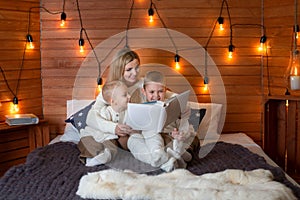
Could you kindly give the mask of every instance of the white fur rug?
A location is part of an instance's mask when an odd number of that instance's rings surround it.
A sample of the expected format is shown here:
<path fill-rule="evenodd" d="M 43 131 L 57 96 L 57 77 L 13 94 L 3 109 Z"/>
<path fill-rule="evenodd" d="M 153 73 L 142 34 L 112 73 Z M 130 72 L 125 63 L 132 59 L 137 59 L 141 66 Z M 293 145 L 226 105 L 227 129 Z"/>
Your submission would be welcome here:
<path fill-rule="evenodd" d="M 171 172 L 153 176 L 148 176 L 143 174 L 139 174 L 129 171 L 119 171 L 110 169 L 102 171 L 90 173 L 82 177 L 76 194 L 83 198 L 102 199 L 115 199 L 119 198 L 129 200 L 145 199 L 150 200 L 219 200 L 223 199 L 238 200 L 251 200 L 255 199 L 260 200 L 284 200 L 288 199 L 291 200 L 296 199 L 291 190 L 279 182 L 273 181 L 273 177 L 270 171 L 261 169 L 251 171 L 233 170 L 226 170 L 222 172 L 210 173 L 199 176 L 194 175 L 185 169 L 178 169 Z"/>

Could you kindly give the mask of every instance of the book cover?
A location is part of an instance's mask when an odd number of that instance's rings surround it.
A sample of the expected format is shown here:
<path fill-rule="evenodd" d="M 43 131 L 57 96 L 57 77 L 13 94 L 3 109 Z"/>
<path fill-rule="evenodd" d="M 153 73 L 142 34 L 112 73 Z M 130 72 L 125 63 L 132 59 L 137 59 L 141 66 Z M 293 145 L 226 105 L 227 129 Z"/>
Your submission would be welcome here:
<path fill-rule="evenodd" d="M 156 132 L 161 132 L 165 126 L 166 126 L 178 119 L 183 111 L 186 109 L 188 99 L 189 99 L 190 90 L 185 91 L 185 92 L 178 94 L 171 98 L 166 100 L 165 102 L 160 101 L 143 103 L 137 104 L 139 103 L 128 103 L 127 112 L 125 118 L 125 123 L 131 127 L 136 130 L 152 130 Z"/>
<path fill-rule="evenodd" d="M 32 114 L 14 114 L 10 115 L 5 115 L 6 119 L 5 121 L 8 125 L 12 126 L 13 125 L 25 125 L 34 124 L 38 124 L 39 120 L 39 119 L 36 115 Z"/>

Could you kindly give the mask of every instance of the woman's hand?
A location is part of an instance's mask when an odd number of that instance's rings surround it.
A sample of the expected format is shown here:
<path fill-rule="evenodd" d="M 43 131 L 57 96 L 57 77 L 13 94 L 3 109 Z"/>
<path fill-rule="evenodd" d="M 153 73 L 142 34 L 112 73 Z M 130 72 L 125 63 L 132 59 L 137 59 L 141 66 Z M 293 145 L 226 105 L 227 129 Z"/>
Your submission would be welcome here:
<path fill-rule="evenodd" d="M 132 130 L 133 129 L 129 126 L 124 124 L 118 124 L 115 129 L 115 134 L 119 136 L 125 136 L 131 134 Z"/>

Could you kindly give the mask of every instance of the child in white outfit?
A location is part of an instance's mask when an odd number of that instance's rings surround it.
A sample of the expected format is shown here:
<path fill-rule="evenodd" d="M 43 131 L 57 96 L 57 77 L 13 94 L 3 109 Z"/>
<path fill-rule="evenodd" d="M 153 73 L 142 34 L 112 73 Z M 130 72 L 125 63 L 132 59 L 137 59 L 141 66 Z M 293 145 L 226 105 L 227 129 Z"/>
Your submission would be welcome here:
<path fill-rule="evenodd" d="M 142 134 L 132 134 L 129 138 L 127 144 L 129 149 L 135 158 L 150 164 L 155 167 L 160 166 L 167 171 L 173 170 L 177 163 L 176 160 L 180 160 L 182 155 L 184 155 L 185 161 L 190 161 L 191 155 L 185 151 L 186 144 L 185 146 L 183 141 L 186 139 L 185 131 L 187 133 L 189 129 L 188 116 L 188 111 L 185 118 L 181 117 L 181 119 L 174 122 L 167 126 L 163 131 L 167 131 L 171 133 L 174 139 L 172 148 L 168 147 L 166 152 L 164 145 L 164 141 L 160 133 L 152 131 L 143 131 Z M 166 93 L 165 80 L 163 74 L 157 71 L 151 71 L 146 74 L 144 80 L 144 84 L 142 92 L 145 96 L 145 100 L 148 102 L 155 101 L 164 101 Z"/>
<path fill-rule="evenodd" d="M 103 164 L 110 162 L 117 152 L 117 143 L 118 135 L 106 131 L 107 127 L 103 127 L 103 129 L 95 129 L 87 125 L 80 133 L 81 138 L 78 147 L 81 152 L 80 157 L 82 158 L 86 158 L 86 166 L 93 166 Z M 122 123 L 124 119 L 125 113 L 130 97 L 127 91 L 127 86 L 123 82 L 119 81 L 112 81 L 107 83 L 103 86 L 102 93 L 104 100 L 110 104 L 105 106 L 97 112 L 103 119 L 117 123 Z M 87 116 L 88 119 L 93 117 L 93 113 Z"/>

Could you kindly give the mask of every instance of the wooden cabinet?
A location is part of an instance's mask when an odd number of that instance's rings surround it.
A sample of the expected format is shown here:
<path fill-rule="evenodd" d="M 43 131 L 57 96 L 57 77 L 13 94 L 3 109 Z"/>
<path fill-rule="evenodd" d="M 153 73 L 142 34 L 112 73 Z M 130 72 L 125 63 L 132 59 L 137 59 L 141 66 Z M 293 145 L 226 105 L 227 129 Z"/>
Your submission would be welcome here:
<path fill-rule="evenodd" d="M 264 143 L 264 149 L 267 154 L 283 169 L 292 177 L 298 182 L 300 182 L 300 97 L 279 96 L 277 97 L 269 97 L 266 102 L 265 107 L 265 120 Z"/>
<path fill-rule="evenodd" d="M 38 147 L 44 146 L 49 143 L 49 129 L 47 121 L 41 120 L 38 124 L 28 125 L 10 126 L 4 123 L 0 123 L 0 176 L 2 176 L 11 166 L 26 162 L 26 156 L 33 150 Z"/>

